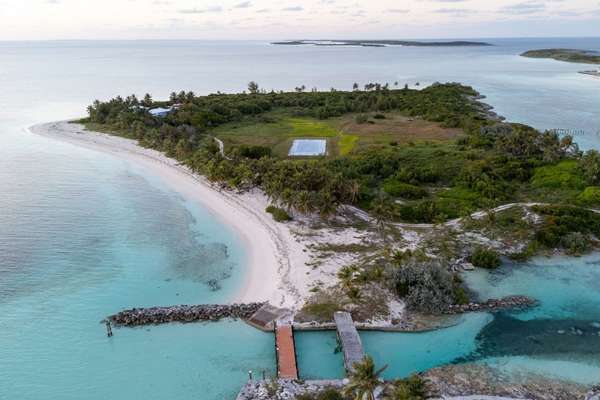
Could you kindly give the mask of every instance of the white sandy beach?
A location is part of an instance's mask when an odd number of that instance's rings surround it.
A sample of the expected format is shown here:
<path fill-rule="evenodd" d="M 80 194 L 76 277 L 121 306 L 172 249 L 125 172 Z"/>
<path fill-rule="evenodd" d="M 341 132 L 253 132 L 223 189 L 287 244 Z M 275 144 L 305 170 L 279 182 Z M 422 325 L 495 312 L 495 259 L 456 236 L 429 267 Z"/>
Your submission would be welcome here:
<path fill-rule="evenodd" d="M 31 133 L 94 150 L 114 155 L 146 170 L 184 198 L 200 205 L 211 212 L 221 221 L 239 233 L 246 247 L 245 281 L 239 291 L 230 301 L 244 303 L 265 301 L 277 307 L 291 310 L 287 317 L 292 317 L 312 294 L 311 289 L 318 287 L 328 287 L 337 282 L 337 274 L 340 269 L 355 262 L 356 256 L 349 253 L 335 253 L 325 256 L 317 249 L 317 245 L 330 244 L 334 245 L 360 243 L 369 238 L 367 233 L 357 231 L 353 228 L 341 229 L 331 229 L 323 227 L 312 229 L 306 218 L 300 217 L 291 222 L 283 224 L 275 222 L 265 209 L 269 204 L 268 198 L 258 188 L 241 194 L 222 189 L 190 171 L 187 167 L 157 151 L 139 146 L 136 141 L 116 136 L 86 130 L 82 125 L 63 121 L 36 125 L 26 130 Z M 391 302 L 389 318 L 375 319 L 369 323 L 373 326 L 389 326 L 391 318 L 400 318 L 404 313 L 404 303 Z"/>
<path fill-rule="evenodd" d="M 278 307 L 294 309 L 298 307 L 302 298 L 298 286 L 305 286 L 304 274 L 295 274 L 291 271 L 302 269 L 306 256 L 302 257 L 304 247 L 295 240 L 287 227 L 272 220 L 271 216 L 264 211 L 269 201 L 261 192 L 256 191 L 239 195 L 216 188 L 203 178 L 193 173 L 186 167 L 157 151 L 139 146 L 133 140 L 85 130 L 82 125 L 65 122 L 55 122 L 33 126 L 27 130 L 32 133 L 102 152 L 109 153 L 143 168 L 159 178 L 168 186 L 188 200 L 198 203 L 213 213 L 223 222 L 237 231 L 245 243 L 247 258 L 247 268 L 245 281 L 240 291 L 231 301 L 236 302 L 267 301 Z"/>

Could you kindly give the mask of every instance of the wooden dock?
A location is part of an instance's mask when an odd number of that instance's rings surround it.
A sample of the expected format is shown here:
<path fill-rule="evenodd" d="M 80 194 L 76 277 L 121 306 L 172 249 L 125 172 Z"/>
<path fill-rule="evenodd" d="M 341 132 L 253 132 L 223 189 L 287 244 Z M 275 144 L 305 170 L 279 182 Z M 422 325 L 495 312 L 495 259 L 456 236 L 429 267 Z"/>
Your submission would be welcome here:
<path fill-rule="evenodd" d="M 283 379 L 289 379 L 296 380 L 299 378 L 298 373 L 293 329 L 291 324 L 286 324 L 280 325 L 276 324 L 275 329 L 275 341 L 277 361 L 277 368 L 278 378 Z"/>
<path fill-rule="evenodd" d="M 336 325 L 338 338 L 341 344 L 343 352 L 345 369 L 349 373 L 353 371 L 354 364 L 363 360 L 364 354 L 362 343 L 351 316 L 348 312 L 337 312 L 333 314 Z"/>

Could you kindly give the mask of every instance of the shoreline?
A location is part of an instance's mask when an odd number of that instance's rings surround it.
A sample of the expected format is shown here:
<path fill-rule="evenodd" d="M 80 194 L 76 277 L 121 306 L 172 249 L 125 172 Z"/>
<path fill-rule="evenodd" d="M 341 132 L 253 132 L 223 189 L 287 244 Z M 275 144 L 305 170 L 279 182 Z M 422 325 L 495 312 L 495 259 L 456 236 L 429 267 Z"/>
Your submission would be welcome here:
<path fill-rule="evenodd" d="M 286 227 L 274 221 L 264 210 L 269 203 L 267 197 L 256 190 L 239 195 L 219 189 L 175 160 L 157 151 L 139 146 L 135 140 L 87 130 L 80 124 L 61 121 L 35 125 L 25 129 L 27 132 L 92 150 L 116 156 L 120 159 L 145 169 L 185 199 L 200 205 L 214 215 L 218 220 L 234 230 L 243 243 L 247 258 L 243 267 L 245 276 L 241 287 L 229 300 L 234 303 L 268 302 L 280 308 L 297 309 L 300 305 L 302 299 L 294 285 L 288 278 L 293 265 L 291 254 L 302 250 L 300 244 L 293 240 L 289 231 Z"/>

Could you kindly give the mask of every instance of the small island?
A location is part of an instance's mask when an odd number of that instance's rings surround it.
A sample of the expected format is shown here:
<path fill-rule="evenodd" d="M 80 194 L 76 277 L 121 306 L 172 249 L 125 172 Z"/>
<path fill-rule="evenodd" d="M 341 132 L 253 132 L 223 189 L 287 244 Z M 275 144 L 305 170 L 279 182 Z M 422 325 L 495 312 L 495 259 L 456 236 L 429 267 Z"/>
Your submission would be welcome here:
<path fill-rule="evenodd" d="M 395 40 L 289 40 L 270 43 L 274 45 L 286 45 L 299 46 L 303 45 L 316 46 L 331 46 L 329 47 L 346 46 L 373 47 L 403 46 L 418 47 L 448 47 L 471 46 L 492 46 L 490 43 L 469 41 L 417 41 Z"/>
<path fill-rule="evenodd" d="M 575 63 L 596 64 L 600 64 L 600 52 L 588 50 L 574 49 L 541 49 L 539 50 L 532 50 L 522 53 L 521 56 L 531 58 L 549 58 L 560 61 Z"/>
<path fill-rule="evenodd" d="M 550 340 L 563 354 L 586 339 L 585 348 L 591 353 L 596 349 L 600 323 L 591 320 L 575 327 L 569 320 L 553 322 L 552 328 L 502 315 L 477 336 L 477 350 L 456 362 L 402 379 L 380 380 L 374 360 L 365 353 L 356 329 L 407 332 L 429 330 L 454 325 L 459 314 L 517 312 L 540 306 L 538 299 L 521 294 L 498 298 L 480 298 L 466 277 L 474 270 L 495 270 L 507 261 L 520 262 L 537 255 L 582 255 L 600 248 L 600 153 L 594 149 L 582 153 L 572 137 L 505 121 L 484 104 L 480 92 L 459 83 L 436 83 L 416 91 L 399 82 L 355 84 L 346 90 L 306 91 L 303 85 L 290 92 L 263 89 L 254 81 L 243 93 L 199 95 L 189 92 L 172 93 L 168 99 L 156 100 L 149 94 L 140 99 L 133 95 L 90 104 L 87 117 L 78 121 L 50 123 L 32 128 L 36 133 L 110 153 L 116 153 L 152 173 L 217 214 L 241 234 L 248 251 L 247 278 L 234 304 L 196 304 L 126 309 L 103 320 L 110 338 L 114 328 L 241 319 L 258 329 L 274 332 L 278 377 L 258 379 L 251 373 L 237 400 L 342 399 L 356 398 L 363 374 L 374 378 L 368 385 L 390 399 L 423 399 L 446 393 L 498 396 L 513 393 L 536 399 L 561 389 L 568 399 L 596 398 L 597 389 L 534 375 L 499 381 L 495 372 L 477 363 L 487 357 L 512 355 L 517 342 L 528 357 L 532 344 Z M 337 330 L 347 380 L 303 381 L 296 360 L 294 330 Z M 211 279 L 203 283 L 213 290 L 219 290 L 219 280 Z"/>

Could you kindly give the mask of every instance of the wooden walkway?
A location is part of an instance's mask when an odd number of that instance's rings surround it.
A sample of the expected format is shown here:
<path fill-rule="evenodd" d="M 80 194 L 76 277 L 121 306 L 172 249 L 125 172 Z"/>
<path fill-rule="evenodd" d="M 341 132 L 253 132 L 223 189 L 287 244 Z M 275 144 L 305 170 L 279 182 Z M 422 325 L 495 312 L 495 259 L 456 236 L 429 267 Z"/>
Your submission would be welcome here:
<path fill-rule="evenodd" d="M 291 325 L 285 324 L 287 325 L 275 325 L 275 341 L 277 361 L 277 367 L 278 377 L 281 379 L 291 379 L 295 380 L 299 379 L 298 374 L 293 329 Z"/>
<path fill-rule="evenodd" d="M 354 364 L 363 360 L 364 356 L 364 353 L 361 340 L 353 322 L 351 315 L 346 312 L 337 312 L 333 314 L 337 329 L 337 334 L 341 344 L 344 356 L 344 362 L 345 368 L 348 373 L 352 373 Z"/>

